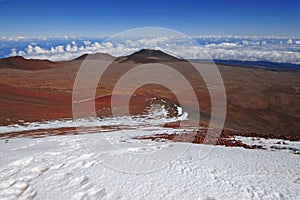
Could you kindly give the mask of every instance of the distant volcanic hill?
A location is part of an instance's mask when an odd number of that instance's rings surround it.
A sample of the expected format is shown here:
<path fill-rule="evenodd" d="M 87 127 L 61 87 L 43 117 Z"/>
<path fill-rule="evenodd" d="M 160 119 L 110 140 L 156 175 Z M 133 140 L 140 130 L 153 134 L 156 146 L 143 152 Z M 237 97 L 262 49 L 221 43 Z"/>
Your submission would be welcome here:
<path fill-rule="evenodd" d="M 56 67 L 56 65 L 55 63 L 48 60 L 29 59 L 26 59 L 20 56 L 13 56 L 15 57 L 11 57 L 0 59 L 0 68 L 22 69 L 25 70 L 39 70 L 48 69 Z"/>
<path fill-rule="evenodd" d="M 163 62 L 178 61 L 178 58 L 175 57 L 165 53 L 163 51 L 157 50 L 156 50 L 143 49 L 139 51 L 127 56 L 123 57 L 123 62 L 130 61 L 137 63 L 152 63 Z"/>
<path fill-rule="evenodd" d="M 87 59 L 96 60 L 100 60 L 109 61 L 114 59 L 115 57 L 109 54 L 105 53 L 97 53 L 93 54 L 84 54 L 81 56 L 75 59 L 76 60 L 82 60 Z"/>
<path fill-rule="evenodd" d="M 161 63 L 169 65 L 184 75 L 191 83 L 194 90 L 196 91 L 201 110 L 202 124 L 208 124 L 210 117 L 210 96 L 204 83 L 195 79 L 198 75 L 189 67 L 189 63 L 158 50 L 143 49 L 130 55 L 116 58 L 108 54 L 102 53 L 81 56 L 71 61 L 53 62 L 47 60 L 25 59 L 19 56 L 0 59 L 0 125 L 19 123 L 19 120 L 26 121 L 38 121 L 59 118 L 72 118 L 72 93 L 74 83 L 79 67 L 85 59 L 107 61 L 113 61 L 111 69 L 105 75 L 103 80 L 96 90 L 96 107 L 98 116 L 106 116 L 112 114 L 109 108 L 112 89 L 120 77 L 129 70 L 140 64 L 147 63 Z M 266 134 L 279 134 L 289 136 L 299 136 L 300 132 L 300 71 L 295 72 L 258 69 L 246 67 L 233 67 L 217 64 L 223 79 L 227 95 L 227 113 L 225 127 L 233 130 Z M 156 97 L 166 100 L 169 104 L 178 102 L 172 91 L 157 85 L 147 85 L 140 88 L 135 92 L 131 102 L 132 113 L 137 114 L 144 111 L 144 106 L 148 106 L 145 99 Z M 191 108 L 188 102 L 183 106 L 191 113 L 200 111 Z M 182 94 L 189 98 L 186 88 L 182 88 Z M 127 91 L 118 94 L 122 100 Z M 209 62 L 202 65 L 211 65 Z"/>

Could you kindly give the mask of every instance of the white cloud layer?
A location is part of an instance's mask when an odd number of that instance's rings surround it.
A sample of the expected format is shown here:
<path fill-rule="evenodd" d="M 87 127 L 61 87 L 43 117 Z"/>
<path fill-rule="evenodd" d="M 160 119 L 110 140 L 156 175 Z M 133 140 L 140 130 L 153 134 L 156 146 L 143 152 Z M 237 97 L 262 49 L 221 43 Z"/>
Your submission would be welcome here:
<path fill-rule="evenodd" d="M 289 63 L 300 64 L 300 42 L 297 38 L 271 37 L 270 38 L 249 36 L 241 37 L 236 36 L 220 37 L 214 36 L 206 37 L 196 36 L 196 40 L 200 38 L 203 43 L 199 45 L 192 43 L 184 43 L 187 41 L 179 37 L 177 39 L 165 37 L 130 39 L 126 39 L 121 41 L 111 41 L 102 43 L 95 41 L 91 41 L 86 39 L 79 42 L 72 41 L 67 44 L 54 46 L 48 48 L 39 46 L 36 44 L 31 43 L 24 49 L 17 50 L 16 48 L 11 49 L 10 57 L 18 55 L 27 58 L 31 58 L 46 59 L 54 61 L 69 60 L 76 58 L 83 54 L 88 54 L 100 52 L 107 53 L 116 56 L 120 56 L 129 54 L 144 48 L 150 48 L 152 49 L 159 48 L 168 52 L 174 52 L 174 54 L 179 55 L 187 59 L 208 59 L 207 55 L 214 59 L 250 61 L 266 61 L 282 63 Z"/>

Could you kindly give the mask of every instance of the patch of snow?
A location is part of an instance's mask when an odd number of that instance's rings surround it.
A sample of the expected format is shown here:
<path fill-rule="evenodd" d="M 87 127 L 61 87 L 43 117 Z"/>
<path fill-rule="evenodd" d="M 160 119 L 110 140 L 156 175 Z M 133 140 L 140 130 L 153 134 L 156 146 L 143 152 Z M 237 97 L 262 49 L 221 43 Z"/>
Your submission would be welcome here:
<path fill-rule="evenodd" d="M 105 138 L 95 136 L 104 134 L 92 134 L 57 136 L 33 139 L 23 138 L 10 139 L 8 143 L 0 140 L 0 199 L 57 199 L 58 195 L 60 199 L 299 199 L 300 193 L 299 189 L 300 181 L 300 156 L 280 151 L 275 152 L 258 150 L 217 146 L 205 157 L 201 158 L 198 153 L 210 146 L 204 145 L 167 142 L 157 142 L 145 140 L 134 140 L 128 135 L 140 135 L 148 132 L 153 134 L 158 130 L 148 130 L 127 130 L 105 133 Z M 129 173 L 106 166 L 112 163 L 101 163 L 106 158 L 112 158 L 121 165 L 125 155 L 131 152 L 133 161 L 137 168 L 151 168 L 150 163 L 141 158 L 145 157 L 154 152 L 164 153 L 182 147 L 188 148 L 185 152 L 166 163 L 165 167 L 158 170 L 146 173 Z M 98 156 L 85 148 L 81 143 L 93 145 L 98 147 Z M 118 145 L 118 149 L 112 148 L 107 143 Z"/>
<path fill-rule="evenodd" d="M 279 139 L 269 139 L 254 137 L 250 137 L 236 136 L 233 138 L 242 142 L 247 145 L 252 146 L 259 146 L 263 148 L 264 149 L 272 151 L 283 151 L 295 153 L 300 153 L 300 142 L 296 141 L 292 141 Z"/>
<path fill-rule="evenodd" d="M 112 126 L 126 126 L 130 127 L 145 126 L 161 126 L 167 123 L 181 121 L 185 120 L 189 117 L 187 112 L 182 113 L 182 109 L 177 105 L 178 112 L 178 117 L 168 117 L 168 113 L 164 106 L 165 105 L 156 104 L 151 106 L 150 111 L 148 114 L 141 116 L 140 115 L 134 116 L 123 116 L 100 118 L 89 118 L 73 120 L 74 119 L 67 119 L 53 120 L 41 122 L 28 122 L 21 124 L 16 124 L 5 126 L 0 126 L 0 134 L 3 134 L 13 132 L 18 132 L 35 130 L 48 129 L 64 128 L 79 127 L 89 127 Z M 179 114 L 180 110 L 180 116 Z"/>

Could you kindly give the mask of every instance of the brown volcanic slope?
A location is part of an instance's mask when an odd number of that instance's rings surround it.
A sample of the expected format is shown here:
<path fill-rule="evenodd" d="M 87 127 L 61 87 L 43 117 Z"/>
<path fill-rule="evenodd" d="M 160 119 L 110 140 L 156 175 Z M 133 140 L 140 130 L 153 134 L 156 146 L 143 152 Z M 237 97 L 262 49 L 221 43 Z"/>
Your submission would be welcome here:
<path fill-rule="evenodd" d="M 152 63 L 163 62 L 174 61 L 178 60 L 177 58 L 167 54 L 159 50 L 153 50 L 143 49 L 139 51 L 132 54 L 128 56 L 123 57 L 124 59 L 123 63 L 124 62 L 128 61 L 132 61 L 136 63 Z"/>
<path fill-rule="evenodd" d="M 29 60 L 18 57 L 0 59 L 0 125 L 18 123 L 18 120 L 33 121 L 58 118 L 72 117 L 72 90 L 77 71 L 84 60 L 105 61 L 115 60 L 105 72 L 97 89 L 96 107 L 99 115 L 110 115 L 110 96 L 116 83 L 124 73 L 140 64 L 158 62 L 170 66 L 177 70 L 189 80 L 197 94 L 201 110 L 203 123 L 207 123 L 210 118 L 210 97 L 204 81 L 200 78 L 190 64 L 162 52 L 154 50 L 142 50 L 128 56 L 115 58 L 107 54 L 84 55 L 72 61 L 54 62 L 43 60 Z M 275 71 L 242 67 L 237 67 L 217 65 L 223 78 L 226 90 L 228 103 L 225 127 L 233 130 L 269 134 L 279 134 L 289 136 L 299 136 L 300 132 L 300 72 Z M 130 105 L 131 113 L 141 113 L 149 104 L 146 99 L 150 97 L 160 97 L 165 99 L 169 102 L 177 102 L 176 98 L 172 92 L 164 87 L 152 84 L 143 86 L 136 91 Z M 191 113 L 200 111 L 196 108 L 192 107 L 189 101 L 189 91 L 182 87 L 180 92 L 186 96 L 183 107 Z M 122 96 L 128 95 L 125 89 L 118 94 L 121 103 Z M 211 64 L 201 64 L 208 68 Z M 143 74 L 147 76 L 151 69 Z M 181 83 L 177 82 L 179 87 Z"/>
<path fill-rule="evenodd" d="M 23 119 L 27 121 L 40 121 L 44 119 L 48 119 L 63 118 L 70 116 L 71 102 L 70 96 L 63 93 L 48 91 L 42 91 L 33 89 L 12 87 L 8 85 L 0 84 L 1 97 L 0 104 L 1 112 L 0 110 L 1 122 L 5 124 L 8 123 L 18 123 L 18 121 Z"/>
<path fill-rule="evenodd" d="M 0 59 L 0 68 L 22 69 L 27 70 L 37 70 L 48 69 L 56 67 L 56 63 L 52 62 L 48 60 L 43 60 L 29 59 L 31 60 L 25 59 L 20 56 L 13 56 L 15 57 L 11 57 Z"/>

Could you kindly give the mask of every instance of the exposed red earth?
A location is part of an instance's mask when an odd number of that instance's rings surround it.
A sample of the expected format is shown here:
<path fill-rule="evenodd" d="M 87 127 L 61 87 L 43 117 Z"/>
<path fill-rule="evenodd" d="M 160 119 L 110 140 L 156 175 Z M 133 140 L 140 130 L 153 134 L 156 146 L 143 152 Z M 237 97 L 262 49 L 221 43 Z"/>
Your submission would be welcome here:
<path fill-rule="evenodd" d="M 96 110 L 98 116 L 111 116 L 111 96 L 113 87 L 121 76 L 129 70 L 143 63 L 153 63 L 157 62 L 169 65 L 184 75 L 190 82 L 197 95 L 201 110 L 201 119 L 200 124 L 205 126 L 209 123 L 211 105 L 208 90 L 204 82 L 196 73 L 189 63 L 166 54 L 160 51 L 150 50 L 142 50 L 131 55 L 117 58 L 104 54 L 84 55 L 72 61 L 54 62 L 42 60 L 25 59 L 21 57 L 0 58 L 0 125 L 5 125 L 62 118 L 72 118 L 72 93 L 77 71 L 84 60 L 115 60 L 105 73 L 96 91 Z M 259 136 L 272 137 L 282 137 L 299 140 L 300 126 L 300 72 L 277 71 L 240 67 L 217 65 L 224 81 L 228 103 L 225 127 L 219 144 L 228 145 L 236 145 L 223 138 L 230 137 L 234 134 L 243 135 L 254 133 Z M 149 105 L 149 99 L 156 97 L 166 100 L 169 108 L 178 103 L 176 97 L 171 91 L 164 87 L 152 84 L 143 86 L 137 90 L 131 98 L 130 105 L 130 114 L 142 114 Z M 182 94 L 186 95 L 187 100 L 181 106 L 191 112 L 199 112 L 198 108 L 192 107 L 189 101 L 189 92 L 182 88 Z M 121 107 L 127 103 L 121 99 L 127 95 L 127 91 L 123 91 L 118 95 L 118 100 Z M 33 133 L 12 134 L 11 137 L 18 136 L 32 135 Z M 198 133 L 199 138 L 195 139 L 195 143 L 201 143 L 201 138 Z M 70 130 L 58 130 L 61 135 Z M 36 131 L 35 136 L 46 135 Z M 49 135 L 55 135 L 55 131 L 51 130 Z M 211 64 L 202 64 L 208 66 Z"/>
<path fill-rule="evenodd" d="M 186 142 L 198 144 L 209 144 L 225 146 L 230 147 L 236 146 L 245 148 L 250 149 L 266 149 L 261 145 L 248 145 L 239 140 L 235 139 L 235 136 L 241 136 L 253 138 L 277 139 L 295 141 L 300 141 L 300 137 L 294 137 L 279 135 L 275 135 L 273 134 L 269 135 L 265 135 L 253 133 L 241 132 L 233 131 L 224 129 L 219 137 L 215 138 L 211 136 L 207 135 L 208 127 L 204 127 L 195 132 L 190 132 L 186 131 L 180 132 L 173 134 L 159 134 L 148 136 L 137 137 L 134 139 L 149 140 L 156 141 L 169 140 L 175 142 Z M 298 154 L 300 153 L 295 153 Z"/>

